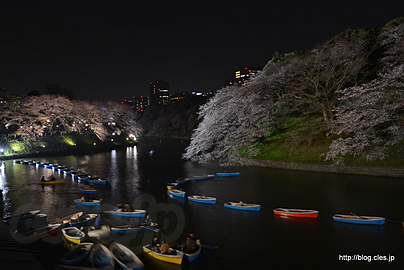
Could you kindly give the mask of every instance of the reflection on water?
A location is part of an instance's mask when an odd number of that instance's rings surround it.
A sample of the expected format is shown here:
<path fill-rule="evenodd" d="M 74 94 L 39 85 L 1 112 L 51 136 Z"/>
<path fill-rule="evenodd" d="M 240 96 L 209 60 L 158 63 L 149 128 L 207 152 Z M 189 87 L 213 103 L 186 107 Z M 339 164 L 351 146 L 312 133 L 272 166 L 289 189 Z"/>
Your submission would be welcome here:
<path fill-rule="evenodd" d="M 225 171 L 215 163 L 200 165 L 180 159 L 187 142 L 181 140 L 142 138 L 139 146 L 102 153 L 73 156 L 64 156 L 38 159 L 66 165 L 112 181 L 110 186 L 96 186 L 97 194 L 92 198 L 102 198 L 103 202 L 100 208 L 83 208 L 84 212 L 98 212 L 114 208 L 117 204 L 128 203 L 135 209 L 145 209 L 161 227 L 162 236 L 170 242 L 182 243 L 190 231 L 194 231 L 204 244 L 221 247 L 217 249 L 203 249 L 201 257 L 191 264 L 185 263 L 181 266 L 165 264 L 141 254 L 141 258 L 149 269 L 242 269 L 262 268 L 270 266 L 276 269 L 290 269 L 295 268 L 312 269 L 314 260 L 318 269 L 339 269 L 352 267 L 380 268 L 380 264 L 370 263 L 365 265 L 349 264 L 338 260 L 338 254 L 355 253 L 366 253 L 370 255 L 389 253 L 399 258 L 402 253 L 403 238 L 402 219 L 402 193 L 404 183 L 401 179 L 292 171 L 253 167 L 225 168 L 230 171 L 240 171 L 242 176 L 191 182 L 180 187 L 190 195 L 203 195 L 217 197 L 216 205 L 200 204 L 176 197 L 170 197 L 167 192 L 166 184 L 180 178 L 185 178 L 203 174 L 213 174 Z M 48 169 L 5 161 L 0 174 L 0 186 L 3 190 L 5 215 L 36 209 L 40 209 L 49 216 L 49 221 L 81 209 L 72 202 L 81 196 L 77 190 L 83 185 L 74 178 Z M 332 214 L 352 212 L 362 215 L 384 216 L 388 220 L 384 226 L 369 226 L 337 223 L 332 220 Z M 273 215 L 272 209 L 277 207 L 311 209 L 320 210 L 318 219 L 284 218 Z M 130 236 L 113 236 L 140 254 L 141 246 L 150 241 L 153 231 L 148 231 Z M 241 201 L 260 204 L 262 208 L 260 212 L 249 212 L 227 209 L 223 205 L 226 201 Z M 43 186 L 36 183 L 43 175 L 47 177 L 66 178 L 66 183 L 61 186 Z M 112 224 L 127 224 L 128 220 L 106 217 L 104 222 Z M 153 155 L 147 154 L 150 149 L 156 150 Z M 286 255 L 287 259 L 278 261 Z"/>

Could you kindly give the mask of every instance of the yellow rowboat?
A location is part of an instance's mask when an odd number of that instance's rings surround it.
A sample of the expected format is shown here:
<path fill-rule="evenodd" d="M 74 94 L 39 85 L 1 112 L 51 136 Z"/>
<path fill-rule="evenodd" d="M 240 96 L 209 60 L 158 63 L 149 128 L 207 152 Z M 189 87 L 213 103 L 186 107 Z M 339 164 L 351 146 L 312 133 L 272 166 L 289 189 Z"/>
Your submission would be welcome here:
<path fill-rule="evenodd" d="M 37 183 L 39 184 L 64 184 L 66 180 L 65 179 L 61 179 L 59 180 L 55 180 L 41 181 Z"/>
<path fill-rule="evenodd" d="M 66 243 L 80 244 L 85 237 L 86 235 L 84 232 L 79 229 L 75 227 L 69 227 L 65 228 L 62 228 L 62 231 L 64 239 L 68 242 Z"/>
<path fill-rule="evenodd" d="M 151 256 L 156 259 L 166 262 L 180 265 L 182 262 L 183 257 L 183 253 L 181 251 L 170 248 L 169 250 L 169 254 L 163 254 L 153 250 L 150 248 L 150 244 L 148 245 L 143 246 L 143 251 L 147 254 Z"/>

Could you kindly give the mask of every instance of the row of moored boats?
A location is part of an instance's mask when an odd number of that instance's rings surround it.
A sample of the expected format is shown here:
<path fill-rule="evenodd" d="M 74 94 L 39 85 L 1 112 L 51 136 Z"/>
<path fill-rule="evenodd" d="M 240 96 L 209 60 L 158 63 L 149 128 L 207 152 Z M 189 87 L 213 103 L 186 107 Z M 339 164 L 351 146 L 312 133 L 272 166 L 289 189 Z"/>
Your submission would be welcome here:
<path fill-rule="evenodd" d="M 182 188 L 182 184 L 189 183 L 193 180 L 202 180 L 213 179 L 217 177 L 219 178 L 235 176 L 239 176 L 240 172 L 224 172 L 226 173 L 208 174 L 209 175 L 194 176 L 193 178 L 179 179 L 176 182 L 168 183 L 167 186 L 168 191 L 171 196 L 184 198 L 187 197 L 189 201 L 193 202 L 211 204 L 216 204 L 216 198 L 211 196 L 199 195 L 194 195 L 186 196 L 186 192 Z M 357 215 L 353 213 L 348 214 L 337 214 L 333 215 L 333 220 L 340 222 L 359 224 L 378 225 L 382 225 L 386 222 L 384 217 L 367 216 Z M 273 210 L 274 215 L 297 218 L 317 218 L 320 212 L 316 210 L 303 209 L 277 208 Z M 246 203 L 242 201 L 238 202 L 225 202 L 224 207 L 232 209 L 250 211 L 261 211 L 261 205 L 254 203 Z"/>

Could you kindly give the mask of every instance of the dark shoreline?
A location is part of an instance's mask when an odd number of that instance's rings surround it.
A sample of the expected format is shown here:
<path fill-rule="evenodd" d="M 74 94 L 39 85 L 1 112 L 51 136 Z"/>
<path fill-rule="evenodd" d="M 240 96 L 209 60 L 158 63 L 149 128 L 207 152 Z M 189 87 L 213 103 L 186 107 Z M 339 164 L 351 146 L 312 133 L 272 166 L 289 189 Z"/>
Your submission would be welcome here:
<path fill-rule="evenodd" d="M 120 145 L 109 146 L 105 146 L 94 149 L 88 149 L 84 148 L 80 149 L 63 150 L 57 151 L 50 151 L 33 153 L 21 155 L 5 156 L 0 156 L 0 160 L 4 160 L 23 159 L 34 157 L 56 156 L 67 155 L 78 155 L 85 154 L 98 153 L 107 152 L 116 149 L 126 148 L 126 147 L 138 145 L 138 143 L 132 143 L 128 144 Z"/>

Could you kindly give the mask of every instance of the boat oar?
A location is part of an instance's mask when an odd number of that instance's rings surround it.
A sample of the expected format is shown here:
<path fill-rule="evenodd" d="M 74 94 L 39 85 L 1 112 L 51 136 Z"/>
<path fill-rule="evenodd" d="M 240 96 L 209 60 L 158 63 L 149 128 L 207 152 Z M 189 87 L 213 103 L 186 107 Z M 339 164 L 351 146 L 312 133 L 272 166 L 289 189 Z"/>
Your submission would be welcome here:
<path fill-rule="evenodd" d="M 367 218 L 360 216 L 351 212 L 350 211 L 351 214 L 361 219 L 367 219 Z"/>
<path fill-rule="evenodd" d="M 138 226 L 141 227 L 145 229 L 150 230 L 156 233 L 159 233 L 160 231 L 160 229 L 158 228 L 154 229 L 143 226 Z"/>
<path fill-rule="evenodd" d="M 202 244 L 201 245 L 202 248 L 213 249 L 219 249 L 219 246 L 215 246 Z"/>

